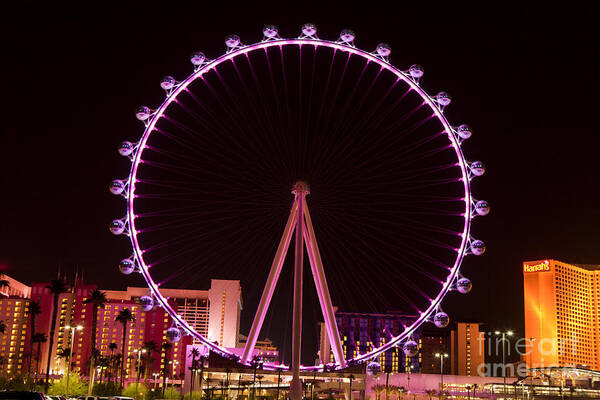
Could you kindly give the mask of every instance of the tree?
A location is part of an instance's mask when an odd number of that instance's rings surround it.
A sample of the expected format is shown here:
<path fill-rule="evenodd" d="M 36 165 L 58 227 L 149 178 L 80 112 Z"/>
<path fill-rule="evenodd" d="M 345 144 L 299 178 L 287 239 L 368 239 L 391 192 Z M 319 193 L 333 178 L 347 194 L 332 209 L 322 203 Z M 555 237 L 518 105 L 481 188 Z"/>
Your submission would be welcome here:
<path fill-rule="evenodd" d="M 93 307 L 92 312 L 92 348 L 90 360 L 89 378 L 89 382 L 88 393 L 91 394 L 93 386 L 94 377 L 95 371 L 96 348 L 97 338 L 97 331 L 98 309 L 101 308 L 105 308 L 105 306 L 108 301 L 106 297 L 106 293 L 99 290 L 96 288 L 84 302 L 84 304 L 92 304 Z"/>
<path fill-rule="evenodd" d="M 167 374 L 169 373 L 168 369 L 169 359 L 169 351 L 172 347 L 172 344 L 168 342 L 163 342 L 161 346 L 161 349 L 165 352 L 165 356 L 163 358 L 162 375 L 163 373 L 163 385 L 162 390 L 163 394 L 163 398 L 165 398 L 165 390 L 166 386 Z"/>
<path fill-rule="evenodd" d="M 1 279 L 0 280 L 0 289 L 5 289 L 3 288 L 9 289 L 10 287 L 10 283 L 8 280 L 4 279 L 4 274 L 0 274 L 0 278 L 3 278 Z"/>
<path fill-rule="evenodd" d="M 131 397 L 135 399 L 145 399 L 148 393 L 148 388 L 144 385 L 130 385 L 122 391 L 122 396 Z"/>
<path fill-rule="evenodd" d="M 111 342 L 108 347 L 109 347 L 110 353 L 110 365 L 109 378 L 109 382 L 110 382 L 113 375 L 114 375 L 114 371 L 115 359 L 114 352 L 118 347 L 118 346 L 115 342 Z"/>
<path fill-rule="evenodd" d="M 53 303 L 51 325 L 49 336 L 49 349 L 47 357 L 46 371 L 45 384 L 45 391 L 48 392 L 49 386 L 50 368 L 52 357 L 52 351 L 54 343 L 54 338 L 56 330 L 56 324 L 58 309 L 58 303 L 60 294 L 66 292 L 68 288 L 66 282 L 61 279 L 56 279 L 51 281 L 49 285 L 45 287 L 48 288 L 53 296 Z"/>
<path fill-rule="evenodd" d="M 69 364 L 69 360 L 71 348 L 67 347 L 68 348 L 61 348 L 57 349 L 56 357 L 60 359 L 64 359 L 66 360 L 67 368 L 70 369 Z"/>
<path fill-rule="evenodd" d="M 69 377 L 69 397 L 75 397 L 80 396 L 86 394 L 87 388 L 87 383 L 83 381 L 78 373 L 72 372 Z M 51 385 L 48 390 L 47 394 L 52 395 L 66 395 L 66 387 L 67 375 L 65 374 L 62 378 Z"/>
<path fill-rule="evenodd" d="M 96 364 L 100 370 L 100 372 L 98 378 L 98 382 L 102 383 L 106 373 L 107 369 L 109 366 L 109 361 L 108 357 L 105 357 L 100 354 L 99 354 L 96 359 Z"/>
<path fill-rule="evenodd" d="M 432 396 L 435 396 L 437 393 L 438 392 L 434 389 L 426 389 L 425 392 L 430 400 L 431 400 Z"/>
<path fill-rule="evenodd" d="M 379 400 L 381 396 L 380 396 L 382 392 L 386 389 L 386 386 L 384 385 L 377 384 L 372 386 L 372 390 L 375 392 L 376 398 L 378 400 Z"/>
<path fill-rule="evenodd" d="M 197 359 L 200 355 L 198 348 L 194 347 L 193 347 L 190 353 L 191 358 L 192 358 L 190 370 L 190 399 L 192 393 L 194 389 L 194 380 L 195 370 L 197 367 Z"/>
<path fill-rule="evenodd" d="M 389 384 L 388 391 L 390 396 L 392 396 L 396 395 L 396 398 L 399 399 L 399 387 L 396 385 L 392 385 L 394 384 L 390 385 Z"/>
<path fill-rule="evenodd" d="M 153 361 L 152 354 L 158 350 L 158 345 L 156 342 L 152 341 L 148 341 L 144 342 L 142 347 L 146 350 L 145 358 L 144 375 L 144 382 L 145 382 L 149 372 L 150 366 Z"/>
<path fill-rule="evenodd" d="M 35 322 L 37 317 L 41 312 L 40 300 L 36 301 L 31 301 L 29 304 L 29 314 L 30 324 L 32 335 L 31 333 L 30 348 L 30 354 L 28 366 L 28 378 L 31 379 L 31 368 L 33 356 L 34 351 L 33 351 L 35 343 L 33 339 L 36 334 L 36 326 Z M 37 362 L 39 363 L 39 351 L 38 356 Z"/>
<path fill-rule="evenodd" d="M 36 362 L 36 369 L 35 374 L 36 378 L 39 371 L 39 367 L 41 348 L 41 344 L 46 342 L 47 340 L 47 335 L 42 333 L 35 333 L 32 335 L 31 342 L 33 343 L 37 343 Z"/>
<path fill-rule="evenodd" d="M 122 355 L 123 355 L 122 359 L 121 378 L 120 382 L 122 387 L 124 383 L 124 376 L 125 372 L 124 368 L 125 362 L 125 356 L 127 332 L 127 326 L 129 322 L 135 322 L 135 318 L 129 308 L 125 308 L 120 311 L 115 320 L 123 325 L 122 344 Z"/>
<path fill-rule="evenodd" d="M 162 399 L 169 399 L 178 400 L 181 398 L 181 394 L 177 388 L 171 387 L 165 390 L 164 389 L 164 394 L 162 395 Z"/>
<path fill-rule="evenodd" d="M 405 393 L 407 393 L 407 391 L 403 386 L 399 386 L 397 390 L 398 399 L 400 400 L 404 398 Z"/>
<path fill-rule="evenodd" d="M 3 321 L 5 320 L 0 320 L 0 332 L 1 334 L 5 334 L 7 329 L 7 326 L 5 322 Z"/>
<path fill-rule="evenodd" d="M 205 363 L 209 356 L 205 355 L 200 355 L 200 359 L 196 361 L 200 366 L 200 371 L 199 384 L 200 392 L 201 396 L 203 392 L 203 381 L 204 377 L 203 375 L 204 371 Z"/>
<path fill-rule="evenodd" d="M 119 353 L 113 356 L 113 374 L 115 377 L 115 382 L 116 384 L 119 378 L 122 364 L 123 360 L 123 354 Z"/>
<path fill-rule="evenodd" d="M 438 396 L 439 400 L 444 400 L 449 398 L 450 396 L 450 392 L 446 390 L 438 392 Z"/>

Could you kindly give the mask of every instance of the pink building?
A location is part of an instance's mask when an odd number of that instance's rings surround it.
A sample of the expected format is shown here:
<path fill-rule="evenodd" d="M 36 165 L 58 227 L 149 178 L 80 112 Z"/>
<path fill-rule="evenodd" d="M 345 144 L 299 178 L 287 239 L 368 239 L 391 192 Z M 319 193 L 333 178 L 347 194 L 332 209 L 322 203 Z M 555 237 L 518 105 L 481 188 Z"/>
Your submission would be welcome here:
<path fill-rule="evenodd" d="M 126 377 L 135 375 L 137 356 L 136 350 L 142 349 L 145 337 L 145 331 L 146 315 L 134 300 L 113 300 L 108 301 L 105 307 L 98 310 L 98 330 L 96 346 L 104 357 L 113 354 L 122 354 L 124 358 L 124 366 L 126 373 Z M 123 324 L 117 321 L 116 319 L 120 312 L 126 308 L 130 310 L 135 320 L 126 324 L 125 348 L 123 350 Z M 113 353 L 109 346 L 114 342 L 117 346 Z"/>
<path fill-rule="evenodd" d="M 148 373 L 159 372 L 165 364 L 169 370 L 168 379 L 178 379 L 183 375 L 186 364 L 186 347 L 194 342 L 190 336 L 185 335 L 166 352 L 160 347 L 166 341 L 166 330 L 172 326 L 172 320 L 162 308 L 157 307 L 144 313 L 138 303 L 140 297 L 148 294 L 148 288 L 129 288 L 124 291 L 105 291 L 108 301 L 105 307 L 98 310 L 96 346 L 104 356 L 124 353 L 124 365 L 128 377 L 135 377 L 138 351 L 144 349 L 144 342 L 154 342 L 158 348 L 151 356 Z M 72 370 L 87 376 L 92 348 L 92 334 L 93 304 L 84 304 L 96 287 L 77 279 L 67 292 L 58 295 L 58 305 L 52 349 L 48 340 L 40 346 L 39 368 L 32 362 L 32 373 L 46 374 L 46 363 L 49 352 L 51 361 L 49 373 L 62 375 L 66 369 L 67 355 L 72 346 Z M 0 344 L 0 355 L 9 361 L 11 373 L 24 370 L 30 348 L 29 341 L 32 333 L 42 333 L 49 337 L 52 323 L 54 296 L 47 287 L 50 283 L 36 282 L 30 287 L 2 274 L 0 278 L 9 281 L 10 287 L 0 290 L 0 316 L 7 324 L 11 335 L 4 335 Z M 172 308 L 201 334 L 225 347 L 235 347 L 239 337 L 239 324 L 242 300 L 239 281 L 212 280 L 209 290 L 161 289 L 161 293 L 168 298 Z M 127 324 L 125 348 L 122 350 L 123 325 L 115 320 L 124 307 L 130 309 L 136 321 Z M 41 310 L 32 328 L 29 323 L 29 302 L 39 302 Z M 109 345 L 114 342 L 117 347 L 111 352 Z M 68 329 L 80 325 L 82 330 Z"/>
<path fill-rule="evenodd" d="M 84 302 L 97 285 L 84 284 L 82 280 L 77 280 L 73 286 L 68 292 L 60 294 L 58 298 L 58 310 L 56 318 L 56 327 L 54 337 L 54 344 L 51 350 L 51 357 L 50 374 L 62 374 L 66 366 L 66 358 L 57 356 L 63 350 L 73 348 L 72 366 L 74 371 L 85 373 L 84 366 L 91 354 L 91 330 L 93 306 Z M 41 283 L 37 282 L 32 284 L 31 291 L 31 301 L 40 301 L 41 313 L 36 319 L 35 333 L 50 335 L 53 303 L 53 295 L 47 287 L 50 283 Z M 41 347 L 40 368 L 38 372 L 44 374 L 46 370 L 46 362 L 50 346 L 49 337 L 47 342 L 43 343 Z M 66 327 L 81 325 L 83 329 L 72 334 Z M 70 343 L 73 337 L 75 343 Z"/>

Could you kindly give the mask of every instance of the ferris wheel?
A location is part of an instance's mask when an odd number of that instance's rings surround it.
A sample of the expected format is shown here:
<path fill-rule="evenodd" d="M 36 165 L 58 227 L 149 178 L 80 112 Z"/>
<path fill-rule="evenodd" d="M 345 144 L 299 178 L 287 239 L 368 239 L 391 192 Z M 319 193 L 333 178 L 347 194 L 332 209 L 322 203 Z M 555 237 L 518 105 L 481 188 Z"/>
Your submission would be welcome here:
<path fill-rule="evenodd" d="M 109 224 L 112 234 L 129 236 L 134 251 L 121 262 L 119 268 L 123 274 L 140 273 L 150 292 L 139 300 L 145 312 L 160 306 L 172 317 L 173 325 L 166 334 L 170 341 L 178 341 L 183 334 L 190 335 L 215 352 L 248 365 L 273 299 L 288 296 L 293 309 L 292 364 L 294 371 L 322 368 L 299 363 L 302 328 L 303 259 L 306 251 L 333 356 L 330 371 L 370 360 L 393 347 L 401 347 L 407 356 L 414 356 L 419 348 L 412 336 L 423 323 L 432 323 L 441 328 L 447 326 L 450 318 L 442 309 L 442 300 L 452 290 L 466 295 L 473 286 L 460 270 L 465 256 L 484 254 L 485 244 L 471 236 L 471 221 L 490 212 L 488 203 L 471 196 L 471 181 L 485 173 L 483 162 L 465 160 L 463 146 L 473 133 L 467 124 L 452 125 L 445 116 L 452 97 L 444 91 L 431 97 L 420 85 L 425 70 L 416 64 L 403 71 L 390 64 L 391 46 L 380 43 L 373 52 L 358 49 L 353 31 L 343 30 L 337 40 L 320 39 L 313 24 L 305 24 L 297 38 L 283 39 L 275 26 L 265 26 L 262 41 L 246 46 L 236 34 L 225 38 L 226 52 L 212 60 L 199 51 L 192 54 L 193 72 L 181 82 L 168 75 L 159 82 L 166 98 L 157 108 L 139 107 L 135 115 L 145 128 L 139 140 L 121 142 L 118 152 L 132 161 L 128 178 L 111 181 L 110 192 L 126 198 L 127 214 Z M 202 335 L 175 311 L 159 289 L 162 284 L 189 287 L 215 275 L 248 281 L 243 287 L 253 291 L 258 304 L 241 358 Z M 413 316 L 398 332 L 388 332 L 387 340 L 349 355 L 342 347 L 333 305 L 351 307 L 365 302 L 377 307 L 398 307 Z M 286 263 L 293 264 L 294 275 L 289 294 L 275 292 L 292 242 L 296 250 Z M 282 367 L 277 362 L 264 368 Z"/>

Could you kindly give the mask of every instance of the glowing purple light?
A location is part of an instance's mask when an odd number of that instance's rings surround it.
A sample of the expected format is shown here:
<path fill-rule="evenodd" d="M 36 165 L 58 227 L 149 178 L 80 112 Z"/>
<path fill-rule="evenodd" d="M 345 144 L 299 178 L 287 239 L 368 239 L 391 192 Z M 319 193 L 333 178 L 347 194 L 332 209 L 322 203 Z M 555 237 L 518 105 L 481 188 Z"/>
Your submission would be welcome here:
<path fill-rule="evenodd" d="M 316 27 L 307 25 L 303 27 L 304 38 L 271 40 L 239 48 L 239 40 L 232 48 L 233 40 L 226 45 L 232 50 L 212 61 L 208 61 L 202 53 L 194 53 L 190 59 L 198 69 L 184 81 L 173 89 L 171 93 L 156 111 L 146 118 L 149 122 L 139 143 L 138 150 L 134 156 L 130 172 L 131 182 L 128 189 L 127 202 L 132 246 L 140 266 L 140 270 L 152 294 L 157 301 L 157 305 L 165 309 L 177 325 L 199 341 L 215 351 L 223 354 L 232 355 L 229 351 L 213 343 L 202 336 L 171 308 L 167 301 L 160 293 L 158 287 L 161 285 L 154 282 L 148 272 L 148 268 L 142 256 L 144 252 L 140 246 L 137 235 L 139 231 L 135 229 L 134 203 L 137 172 L 140 164 L 144 163 L 141 157 L 147 141 L 169 104 L 173 102 L 179 103 L 177 96 L 184 90 L 189 93 L 188 86 L 194 81 L 224 62 L 241 55 L 248 57 L 248 53 L 261 49 L 266 52 L 268 48 L 275 46 L 312 45 L 316 48 L 324 47 L 362 57 L 368 61 L 377 63 L 380 67 L 394 74 L 408 85 L 410 91 L 416 91 L 424 100 L 423 105 L 428 104 L 433 114 L 442 124 L 451 146 L 456 153 L 461 171 L 465 196 L 462 200 L 465 204 L 463 232 L 459 234 L 462 239 L 460 247 L 456 249 L 458 254 L 450 275 L 437 296 L 431 300 L 431 305 L 425 310 L 420 312 L 419 317 L 401 333 L 379 348 L 355 358 L 354 363 L 372 358 L 393 347 L 406 338 L 419 326 L 432 315 L 449 289 L 457 275 L 464 256 L 470 229 L 471 211 L 469 179 L 463 179 L 469 176 L 469 171 L 475 175 L 481 171 L 485 171 L 482 163 L 468 166 L 456 137 L 451 132 L 455 132 L 442 113 L 443 109 L 451 100 L 449 95 L 443 96 L 440 92 L 434 101 L 417 83 L 423 73 L 423 69 L 413 64 L 407 75 L 380 58 L 389 56 L 392 49 L 383 47 L 377 49 L 377 56 L 356 48 L 348 44 L 316 39 Z M 309 370 L 316 368 L 307 366 L 302 369 Z M 138 118 L 146 115 L 139 114 Z M 481 164 L 481 169 L 476 168 Z"/>

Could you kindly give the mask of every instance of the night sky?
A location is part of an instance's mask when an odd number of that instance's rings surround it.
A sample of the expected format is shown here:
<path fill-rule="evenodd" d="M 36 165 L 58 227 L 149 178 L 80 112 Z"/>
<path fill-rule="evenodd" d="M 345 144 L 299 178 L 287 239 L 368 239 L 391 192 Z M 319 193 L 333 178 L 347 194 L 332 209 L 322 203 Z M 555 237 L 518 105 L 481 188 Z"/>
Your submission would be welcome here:
<path fill-rule="evenodd" d="M 431 94 L 444 89 L 452 95 L 451 121 L 470 123 L 475 133 L 468 143 L 467 158 L 484 160 L 488 172 L 472 186 L 475 197 L 490 201 L 492 214 L 475 221 L 477 236 L 487 242 L 487 254 L 470 262 L 467 274 L 475 284 L 469 298 L 451 296 L 445 308 L 454 319 L 482 321 L 487 329 L 512 328 L 523 333 L 522 260 L 553 258 L 574 263 L 600 263 L 598 224 L 600 220 L 597 156 L 600 134 L 596 125 L 598 84 L 598 35 L 593 11 L 586 6 L 558 8 L 548 3 L 492 6 L 483 2 L 471 5 L 426 3 L 389 6 L 373 3 L 360 10 L 335 5 L 325 6 L 232 6 L 225 9 L 207 9 L 203 1 L 191 4 L 134 2 L 130 8 L 114 7 L 105 2 L 66 6 L 56 3 L 41 6 L 33 3 L 5 12 L 2 18 L 4 108 L 1 135 L 2 188 L 0 262 L 5 273 L 26 283 L 54 278 L 59 267 L 71 275 L 77 266 L 87 281 L 109 290 L 142 283 L 119 274 L 116 265 L 124 255 L 123 241 L 108 233 L 107 223 L 123 214 L 122 204 L 107 191 L 109 181 L 126 175 L 126 165 L 116 151 L 119 141 L 138 138 L 142 130 L 133 110 L 141 104 L 158 105 L 163 96 L 157 82 L 166 74 L 181 78 L 190 74 L 189 54 L 200 49 L 212 58 L 224 52 L 223 38 L 235 32 L 246 42 L 259 41 L 264 24 L 275 23 L 284 37 L 297 36 L 303 22 L 316 23 L 320 37 L 335 39 L 343 27 L 355 30 L 359 48 L 369 49 L 384 41 L 392 46 L 391 62 L 403 68 L 418 62 L 426 71 L 421 85 Z"/>

